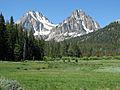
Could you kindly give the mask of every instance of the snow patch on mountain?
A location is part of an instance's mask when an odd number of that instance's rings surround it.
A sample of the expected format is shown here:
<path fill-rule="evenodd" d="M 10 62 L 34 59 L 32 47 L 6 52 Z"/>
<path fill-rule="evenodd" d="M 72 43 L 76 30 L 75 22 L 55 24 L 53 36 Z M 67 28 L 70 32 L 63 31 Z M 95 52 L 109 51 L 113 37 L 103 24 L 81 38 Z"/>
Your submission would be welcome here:
<path fill-rule="evenodd" d="M 34 31 L 34 35 L 36 36 L 40 35 L 44 36 L 45 34 L 45 36 L 49 34 L 51 29 L 55 27 L 56 27 L 56 25 L 51 23 L 46 17 L 39 12 L 31 11 L 30 11 L 25 14 L 24 15 L 21 19 L 20 17 L 20 21 L 19 19 L 16 23 L 22 25 L 24 29 L 25 27 L 26 31 L 27 29 L 32 30 Z"/>
<path fill-rule="evenodd" d="M 86 15 L 86 13 L 82 10 L 75 10 L 70 17 L 67 18 L 61 23 L 56 27 L 52 29 L 47 39 L 46 40 L 48 41 L 53 39 L 59 42 L 59 41 L 63 41 L 63 40 L 79 36 L 90 33 L 99 29 L 100 27 L 98 23 L 93 20 L 90 16 Z"/>
<path fill-rule="evenodd" d="M 35 36 L 41 37 L 41 36 L 47 41 L 48 41 L 53 39 L 58 42 L 60 41 L 64 41 L 63 40 L 72 38 L 93 32 L 99 29 L 100 28 L 99 24 L 95 21 L 82 10 L 74 10 L 76 11 L 72 12 L 71 16 L 70 16 L 63 21 L 62 23 L 56 24 L 51 23 L 42 13 L 33 11 L 30 11 L 23 15 L 24 16 L 20 18 L 16 23 L 21 25 L 25 30 L 33 30 Z"/>

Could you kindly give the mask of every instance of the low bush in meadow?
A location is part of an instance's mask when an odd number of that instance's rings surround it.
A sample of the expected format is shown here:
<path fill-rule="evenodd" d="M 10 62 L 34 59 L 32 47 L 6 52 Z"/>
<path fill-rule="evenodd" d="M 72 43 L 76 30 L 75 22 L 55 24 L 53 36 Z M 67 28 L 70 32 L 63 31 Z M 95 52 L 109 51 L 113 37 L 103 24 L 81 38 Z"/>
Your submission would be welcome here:
<path fill-rule="evenodd" d="M 19 83 L 17 81 L 13 80 L 9 80 L 2 78 L 0 80 L 0 90 L 23 90 Z"/>

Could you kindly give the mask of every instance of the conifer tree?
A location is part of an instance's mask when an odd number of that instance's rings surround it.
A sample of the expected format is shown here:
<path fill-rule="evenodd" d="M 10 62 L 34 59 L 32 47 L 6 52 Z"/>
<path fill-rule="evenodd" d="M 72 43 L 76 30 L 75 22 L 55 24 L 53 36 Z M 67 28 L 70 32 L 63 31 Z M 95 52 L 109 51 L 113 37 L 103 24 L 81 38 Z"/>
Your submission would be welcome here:
<path fill-rule="evenodd" d="M 0 17 L 0 59 L 5 60 L 8 58 L 7 49 L 8 51 L 7 47 L 8 49 L 7 44 L 7 35 L 5 23 L 4 17 L 1 12 Z"/>

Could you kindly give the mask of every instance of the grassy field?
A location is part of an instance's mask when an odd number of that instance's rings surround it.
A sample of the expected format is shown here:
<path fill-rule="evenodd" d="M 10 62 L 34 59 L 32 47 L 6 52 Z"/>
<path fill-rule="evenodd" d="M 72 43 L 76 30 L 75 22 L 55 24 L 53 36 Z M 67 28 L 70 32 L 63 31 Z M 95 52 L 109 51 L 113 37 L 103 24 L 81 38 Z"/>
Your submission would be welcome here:
<path fill-rule="evenodd" d="M 27 62 L 0 62 L 0 77 L 5 78 L 11 80 L 17 80 L 25 90 L 120 90 L 120 60 L 79 60 L 79 62 L 69 62 L 57 61 L 39 62 L 35 62 L 31 61 Z"/>

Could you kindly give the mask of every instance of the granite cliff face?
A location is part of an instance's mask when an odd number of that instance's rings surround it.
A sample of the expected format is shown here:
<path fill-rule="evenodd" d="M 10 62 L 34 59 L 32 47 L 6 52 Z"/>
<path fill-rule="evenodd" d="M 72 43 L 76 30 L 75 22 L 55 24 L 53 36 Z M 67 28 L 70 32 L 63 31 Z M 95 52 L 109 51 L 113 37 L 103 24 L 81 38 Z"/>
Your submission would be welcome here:
<path fill-rule="evenodd" d="M 41 36 L 47 41 L 51 40 L 55 39 L 53 40 L 60 42 L 58 41 L 62 41 L 66 39 L 72 38 L 93 32 L 99 29 L 100 27 L 98 23 L 93 20 L 90 16 L 86 15 L 86 13 L 84 11 L 80 10 L 74 10 L 76 11 L 72 12 L 71 16 L 65 19 L 63 22 L 56 25 L 52 23 L 43 15 L 40 12 L 30 11 L 24 15 L 21 19 L 16 22 L 18 24 L 22 25 L 22 27 L 26 30 L 33 30 L 34 34 L 34 35 L 39 37 Z"/>
<path fill-rule="evenodd" d="M 51 29 L 57 25 L 52 24 L 42 13 L 33 11 L 30 11 L 28 12 L 21 17 L 16 23 L 22 25 L 22 27 L 26 30 L 32 30 L 33 31 L 35 36 L 41 36 L 45 38 L 43 39 L 46 39 L 48 35 L 49 34 Z"/>
<path fill-rule="evenodd" d="M 64 41 L 62 40 L 67 39 L 79 36 L 90 33 L 91 32 L 98 30 L 100 27 L 98 23 L 93 20 L 90 16 L 86 15 L 84 11 L 80 10 L 77 10 L 73 12 L 71 16 L 67 18 L 61 23 L 59 25 L 52 29 L 50 34 L 49 35 L 47 40 L 55 39 L 53 40 L 58 41 Z"/>

